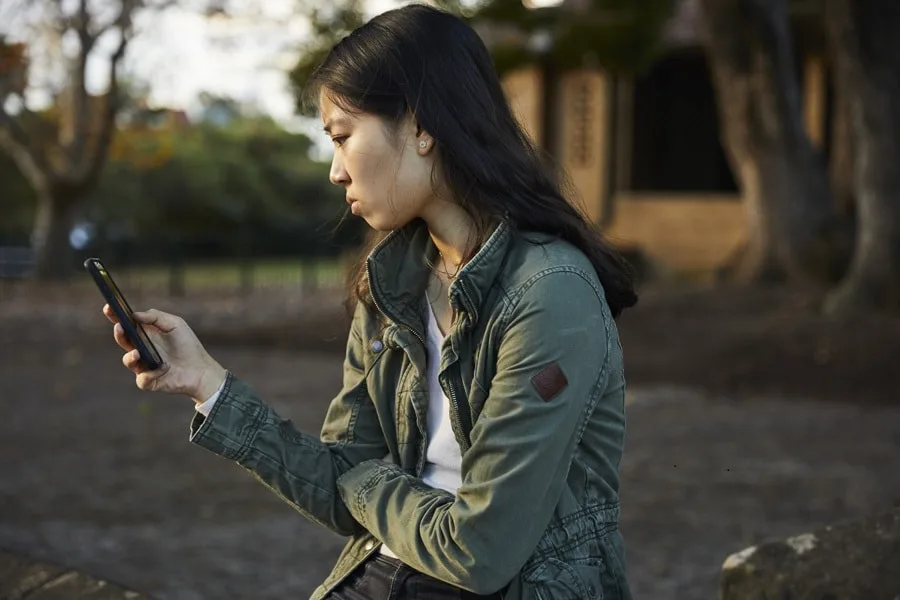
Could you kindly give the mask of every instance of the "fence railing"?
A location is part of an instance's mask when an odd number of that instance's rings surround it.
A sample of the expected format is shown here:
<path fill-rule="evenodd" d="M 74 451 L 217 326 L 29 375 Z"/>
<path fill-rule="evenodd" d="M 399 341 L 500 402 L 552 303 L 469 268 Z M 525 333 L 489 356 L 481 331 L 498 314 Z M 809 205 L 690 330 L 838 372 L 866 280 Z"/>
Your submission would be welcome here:
<path fill-rule="evenodd" d="M 34 252 L 30 247 L 8 246 L 0 246 L 0 279 L 22 279 L 28 277 L 34 265 Z"/>
<path fill-rule="evenodd" d="M 275 259 L 250 259 L 211 261 L 201 261 L 143 266 L 134 266 L 119 264 L 105 264 L 125 296 L 140 295 L 179 297 L 223 295 L 234 297 L 271 292 L 285 291 L 294 294 L 316 293 L 343 287 L 345 277 L 343 262 L 336 258 L 279 258 Z M 29 249 L 12 248 L 0 248 L 0 297 L 12 297 L 17 290 L 26 290 L 34 259 Z M 72 299 L 83 294 L 97 293 L 88 274 L 76 272 L 64 282 L 50 285 L 57 293 L 61 291 Z"/>

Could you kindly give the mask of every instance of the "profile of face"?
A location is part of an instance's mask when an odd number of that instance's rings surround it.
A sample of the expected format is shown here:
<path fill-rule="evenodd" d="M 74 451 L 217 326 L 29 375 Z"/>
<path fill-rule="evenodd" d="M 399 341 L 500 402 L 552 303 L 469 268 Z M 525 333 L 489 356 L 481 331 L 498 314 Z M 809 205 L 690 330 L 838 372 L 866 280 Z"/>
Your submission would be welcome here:
<path fill-rule="evenodd" d="M 411 116 L 396 124 L 388 124 L 383 118 L 371 114 L 346 111 L 331 99 L 323 89 L 319 104 L 323 124 L 334 145 L 334 154 L 329 177 L 331 182 L 344 188 L 347 201 L 354 215 L 362 217 L 374 230 L 387 231 L 400 228 L 416 218 L 426 219 L 430 208 L 436 203 L 432 177 L 435 164 L 434 142 L 426 131 L 420 131 Z"/>

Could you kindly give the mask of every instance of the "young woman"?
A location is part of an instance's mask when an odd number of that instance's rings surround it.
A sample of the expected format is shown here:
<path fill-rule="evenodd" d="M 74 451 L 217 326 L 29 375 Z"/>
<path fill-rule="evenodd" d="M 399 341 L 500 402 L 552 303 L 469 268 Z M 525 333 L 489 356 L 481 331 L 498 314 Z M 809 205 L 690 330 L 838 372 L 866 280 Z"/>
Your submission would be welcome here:
<path fill-rule="evenodd" d="M 351 212 L 365 220 L 377 234 L 353 274 L 349 297 L 353 316 L 344 365 L 343 386 L 330 405 L 320 437 L 301 432 L 266 405 L 253 389 L 210 357 L 182 318 L 155 310 L 137 313 L 164 357 L 165 367 L 146 372 L 118 324 L 113 332 L 140 389 L 187 395 L 197 403 L 190 441 L 243 466 L 314 522 L 350 538 L 332 573 L 314 593 L 313 599 L 452 598 L 630 599 L 619 520 L 618 472 L 625 432 L 623 359 L 614 317 L 637 301 L 627 268 L 588 221 L 568 203 L 512 115 L 485 46 L 473 30 L 456 17 L 425 6 L 411 5 L 378 16 L 337 44 L 315 74 L 310 89 L 335 148 L 330 180 L 345 189 Z"/>

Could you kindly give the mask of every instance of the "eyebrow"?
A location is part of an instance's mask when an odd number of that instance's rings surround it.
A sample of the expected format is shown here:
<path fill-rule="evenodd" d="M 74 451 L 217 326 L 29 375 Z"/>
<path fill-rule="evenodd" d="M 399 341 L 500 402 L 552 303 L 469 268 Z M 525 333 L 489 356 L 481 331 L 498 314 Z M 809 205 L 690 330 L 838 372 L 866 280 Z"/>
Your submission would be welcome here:
<path fill-rule="evenodd" d="M 341 117 L 328 121 L 323 128 L 325 132 L 330 134 L 333 126 L 336 125 L 343 125 L 345 126 L 349 124 L 349 120 L 342 117 Z"/>

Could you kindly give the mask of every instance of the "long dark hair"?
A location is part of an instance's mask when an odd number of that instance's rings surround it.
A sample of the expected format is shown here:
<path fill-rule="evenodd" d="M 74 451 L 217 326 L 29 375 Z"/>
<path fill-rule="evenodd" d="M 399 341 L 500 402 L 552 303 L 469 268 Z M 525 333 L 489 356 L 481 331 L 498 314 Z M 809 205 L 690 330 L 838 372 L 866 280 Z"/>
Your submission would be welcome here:
<path fill-rule="evenodd" d="M 478 34 L 458 17 L 429 6 L 414 4 L 380 14 L 339 41 L 311 76 L 307 91 L 309 101 L 316 102 L 322 89 L 345 110 L 377 115 L 395 124 L 411 113 L 420 127 L 431 135 L 439 152 L 441 175 L 454 200 L 460 204 L 475 221 L 482 241 L 491 224 L 502 218 L 515 230 L 547 233 L 570 242 L 588 256 L 605 290 L 606 299 L 614 316 L 637 302 L 631 267 L 606 242 L 597 228 L 563 194 L 555 171 L 540 155 L 511 112 L 490 55 Z M 348 307 L 351 311 L 358 301 L 372 306 L 365 268 L 365 257 L 385 234 L 372 232 L 355 266 L 349 274 Z"/>

